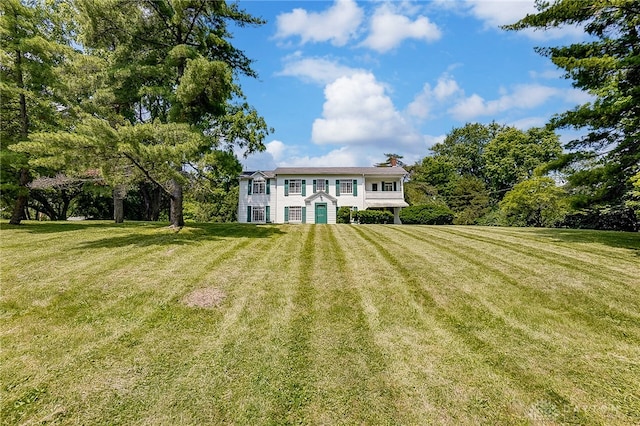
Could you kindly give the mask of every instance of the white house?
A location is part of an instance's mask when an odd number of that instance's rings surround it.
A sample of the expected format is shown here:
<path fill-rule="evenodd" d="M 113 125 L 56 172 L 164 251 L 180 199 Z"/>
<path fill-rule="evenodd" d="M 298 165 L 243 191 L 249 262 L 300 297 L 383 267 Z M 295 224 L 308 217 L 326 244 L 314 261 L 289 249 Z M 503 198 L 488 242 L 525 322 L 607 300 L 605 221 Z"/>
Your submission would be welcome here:
<path fill-rule="evenodd" d="M 402 167 L 292 167 L 266 171 L 244 172 L 240 175 L 238 218 L 240 223 L 301 223 L 336 224 L 337 209 L 344 206 L 359 210 L 370 208 L 392 208 L 394 213 L 394 223 L 400 223 L 399 214 L 400 209 L 409 205 L 404 200 L 404 179 L 407 173 Z"/>

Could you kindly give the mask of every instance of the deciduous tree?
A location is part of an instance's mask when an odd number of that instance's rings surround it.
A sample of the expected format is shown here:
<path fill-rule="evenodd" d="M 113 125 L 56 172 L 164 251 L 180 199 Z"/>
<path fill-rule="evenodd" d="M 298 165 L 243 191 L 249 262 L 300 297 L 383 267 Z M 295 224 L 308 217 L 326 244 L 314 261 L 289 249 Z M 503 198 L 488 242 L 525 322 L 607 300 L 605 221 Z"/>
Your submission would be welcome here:
<path fill-rule="evenodd" d="M 555 181 L 548 177 L 533 177 L 517 184 L 512 190 L 508 192 L 500 203 L 500 207 L 508 224 L 518 226 L 528 226 L 545 227 L 552 226 L 559 222 L 567 212 L 566 203 L 566 196 L 564 190 L 556 185 Z"/>

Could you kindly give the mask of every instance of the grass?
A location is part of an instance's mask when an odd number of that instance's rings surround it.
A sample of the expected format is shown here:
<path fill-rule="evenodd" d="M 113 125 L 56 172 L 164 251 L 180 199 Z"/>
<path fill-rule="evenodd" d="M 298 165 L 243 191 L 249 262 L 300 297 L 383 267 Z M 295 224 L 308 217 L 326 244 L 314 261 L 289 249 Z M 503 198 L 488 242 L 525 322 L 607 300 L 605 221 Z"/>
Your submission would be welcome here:
<path fill-rule="evenodd" d="M 572 230 L 372 225 L 190 225 L 177 234 L 158 224 L 93 222 L 53 223 L 27 222 L 20 228 L 1 224 L 0 377 L 0 423 L 9 424 L 487 424 L 639 424 L 640 415 L 640 234 Z M 212 287 L 225 296 L 220 305 L 209 308 L 188 307 L 183 300 L 194 291 Z"/>

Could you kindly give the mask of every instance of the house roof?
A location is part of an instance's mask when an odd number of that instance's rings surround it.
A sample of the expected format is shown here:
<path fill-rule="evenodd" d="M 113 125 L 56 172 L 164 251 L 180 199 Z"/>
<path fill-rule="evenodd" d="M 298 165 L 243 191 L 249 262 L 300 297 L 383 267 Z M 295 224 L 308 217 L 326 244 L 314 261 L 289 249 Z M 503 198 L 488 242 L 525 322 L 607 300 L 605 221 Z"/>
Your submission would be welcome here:
<path fill-rule="evenodd" d="M 279 167 L 274 172 L 275 175 L 362 175 L 403 176 L 408 173 L 401 167 Z"/>
<path fill-rule="evenodd" d="M 357 175 L 380 176 L 403 176 L 408 173 L 403 167 L 279 167 L 272 171 L 245 171 L 241 173 L 240 178 L 252 178 L 256 173 L 260 173 L 266 178 L 272 178 L 278 175 L 313 175 L 317 176 L 324 175 Z"/>

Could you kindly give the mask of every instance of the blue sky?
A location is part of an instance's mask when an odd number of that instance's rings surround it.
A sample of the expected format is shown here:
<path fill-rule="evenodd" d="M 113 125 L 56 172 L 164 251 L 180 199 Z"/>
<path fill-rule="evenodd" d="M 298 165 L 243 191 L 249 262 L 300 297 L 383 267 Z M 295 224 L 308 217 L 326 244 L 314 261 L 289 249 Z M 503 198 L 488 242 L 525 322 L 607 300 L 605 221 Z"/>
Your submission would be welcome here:
<path fill-rule="evenodd" d="M 268 20 L 265 26 L 234 29 L 234 44 L 254 60 L 259 79 L 241 78 L 240 83 L 248 100 L 276 131 L 266 138 L 266 152 L 240 159 L 246 170 L 266 170 L 281 166 L 369 166 L 384 160 L 384 153 L 403 154 L 405 163 L 412 164 L 429 154 L 429 147 L 442 140 L 451 129 L 473 122 L 487 123 L 494 121 L 524 129 L 544 125 L 553 114 L 565 111 L 589 99 L 586 94 L 573 88 L 549 59 L 534 52 L 534 46 L 565 45 L 585 38 L 580 28 L 570 27 L 545 31 L 508 32 L 498 28 L 535 11 L 533 0 L 417 1 L 239 1 L 240 7 L 253 15 Z M 565 133 L 560 136 L 566 140 L 576 135 Z"/>

